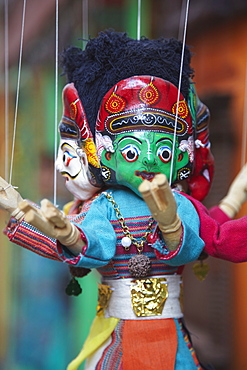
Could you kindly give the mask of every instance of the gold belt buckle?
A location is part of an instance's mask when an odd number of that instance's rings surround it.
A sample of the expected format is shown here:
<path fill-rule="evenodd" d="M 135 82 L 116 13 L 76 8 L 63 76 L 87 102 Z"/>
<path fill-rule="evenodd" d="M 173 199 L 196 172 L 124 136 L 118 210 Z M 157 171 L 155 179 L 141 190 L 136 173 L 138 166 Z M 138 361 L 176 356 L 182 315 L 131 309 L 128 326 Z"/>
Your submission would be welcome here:
<path fill-rule="evenodd" d="M 137 317 L 159 315 L 161 315 L 168 295 L 168 284 L 166 278 L 151 278 L 149 279 L 145 279 L 135 280 L 131 281 L 136 285 L 131 286 L 131 297 L 132 307 L 134 312 Z"/>

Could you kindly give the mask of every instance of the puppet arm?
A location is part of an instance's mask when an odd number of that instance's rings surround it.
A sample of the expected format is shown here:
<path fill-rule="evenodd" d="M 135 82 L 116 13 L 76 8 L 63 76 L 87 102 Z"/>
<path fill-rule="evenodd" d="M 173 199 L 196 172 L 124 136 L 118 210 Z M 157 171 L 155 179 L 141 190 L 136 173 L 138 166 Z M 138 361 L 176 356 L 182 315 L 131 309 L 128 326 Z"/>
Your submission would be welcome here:
<path fill-rule="evenodd" d="M 61 261 L 58 255 L 56 248 L 56 242 L 52 239 L 41 233 L 30 225 L 24 221 L 24 212 L 19 209 L 18 204 L 23 200 L 20 194 L 15 190 L 13 186 L 7 183 L 4 179 L 0 177 L 0 208 L 8 212 L 11 217 L 6 227 L 3 232 L 8 237 L 10 241 L 22 247 L 42 256 L 47 258 L 56 260 Z"/>
<path fill-rule="evenodd" d="M 70 222 L 66 217 L 63 212 L 58 209 L 47 199 L 43 199 L 41 202 L 41 209 L 34 208 L 31 203 L 27 200 L 22 200 L 19 204 L 19 208 L 24 214 L 24 218 L 27 223 L 33 226 L 49 237 L 58 240 L 62 244 L 70 249 L 73 254 L 79 254 L 85 244 L 85 243 L 81 238 L 80 232 L 75 225 Z"/>
<path fill-rule="evenodd" d="M 219 205 L 219 207 L 228 217 L 232 218 L 236 217 L 235 216 L 239 211 L 242 205 L 247 199 L 247 164 L 245 164 L 239 173 L 236 177 L 231 185 L 227 194 L 221 201 Z"/>
<path fill-rule="evenodd" d="M 18 222 L 19 221 L 23 218 L 24 214 L 19 208 L 18 205 L 22 200 L 22 198 L 20 194 L 15 190 L 13 186 L 7 183 L 4 179 L 0 177 L 0 208 L 6 210 L 11 216 L 16 218 Z"/>
<path fill-rule="evenodd" d="M 149 208 L 151 212 L 153 217 L 158 223 L 159 228 L 161 231 L 165 242 L 169 250 L 175 250 L 178 246 L 180 242 L 182 234 L 182 228 L 181 221 L 177 213 L 177 207 L 176 202 L 170 187 L 167 180 L 166 176 L 162 174 L 157 174 L 154 178 L 152 182 L 145 180 L 143 182 L 139 187 L 139 190 L 142 196 Z"/>

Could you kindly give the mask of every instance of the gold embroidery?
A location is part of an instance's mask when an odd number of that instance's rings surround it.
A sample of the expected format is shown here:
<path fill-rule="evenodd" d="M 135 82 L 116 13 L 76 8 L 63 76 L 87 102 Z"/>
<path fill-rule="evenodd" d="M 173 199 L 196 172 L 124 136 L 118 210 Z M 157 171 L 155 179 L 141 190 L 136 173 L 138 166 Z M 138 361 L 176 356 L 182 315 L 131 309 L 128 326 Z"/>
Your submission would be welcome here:
<path fill-rule="evenodd" d="M 110 286 L 102 284 L 98 284 L 98 299 L 97 312 L 97 316 L 99 316 L 103 315 L 104 311 L 108 306 L 109 302 L 112 292 L 112 290 Z"/>
<path fill-rule="evenodd" d="M 168 285 L 165 278 L 152 278 L 148 279 L 134 280 L 132 282 L 136 284 L 131 287 L 131 297 L 132 307 L 135 314 L 139 317 L 144 316 L 161 315 L 168 295 Z"/>

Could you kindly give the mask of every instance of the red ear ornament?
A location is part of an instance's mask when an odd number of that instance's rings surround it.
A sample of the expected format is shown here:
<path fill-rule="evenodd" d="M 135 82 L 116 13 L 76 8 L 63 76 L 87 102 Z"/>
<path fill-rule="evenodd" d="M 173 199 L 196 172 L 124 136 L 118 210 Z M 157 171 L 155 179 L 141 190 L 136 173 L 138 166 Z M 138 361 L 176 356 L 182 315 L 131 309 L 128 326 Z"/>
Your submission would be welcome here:
<path fill-rule="evenodd" d="M 191 196 L 200 201 L 204 199 L 208 193 L 211 187 L 213 179 L 214 173 L 214 158 L 212 154 L 210 149 L 209 132 L 209 123 L 210 115 L 209 110 L 206 105 L 199 101 L 198 98 L 196 117 L 195 157 L 194 162 L 194 169 L 192 174 L 188 180 L 189 191 Z"/>

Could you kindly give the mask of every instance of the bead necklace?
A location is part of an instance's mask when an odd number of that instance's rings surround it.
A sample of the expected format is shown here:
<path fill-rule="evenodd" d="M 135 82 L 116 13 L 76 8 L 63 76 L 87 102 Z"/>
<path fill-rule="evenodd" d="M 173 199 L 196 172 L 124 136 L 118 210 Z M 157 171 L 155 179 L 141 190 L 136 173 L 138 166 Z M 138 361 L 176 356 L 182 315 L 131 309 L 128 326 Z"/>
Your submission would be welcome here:
<path fill-rule="evenodd" d="M 122 238 L 121 243 L 125 250 L 128 251 L 133 244 L 136 247 L 138 254 L 130 258 L 128 265 L 129 270 L 132 275 L 137 278 L 142 278 L 147 275 L 151 268 L 151 263 L 150 258 L 146 256 L 141 254 L 144 248 L 144 244 L 147 243 L 148 236 L 152 233 L 152 227 L 154 223 L 154 219 L 150 215 L 148 226 L 144 234 L 139 241 L 135 238 L 134 238 L 125 222 L 125 220 L 121 213 L 118 205 L 115 201 L 112 195 L 106 192 L 102 194 L 104 194 L 110 203 L 112 203 L 114 209 L 116 213 L 116 216 L 122 228 L 122 230 L 125 236 Z"/>

